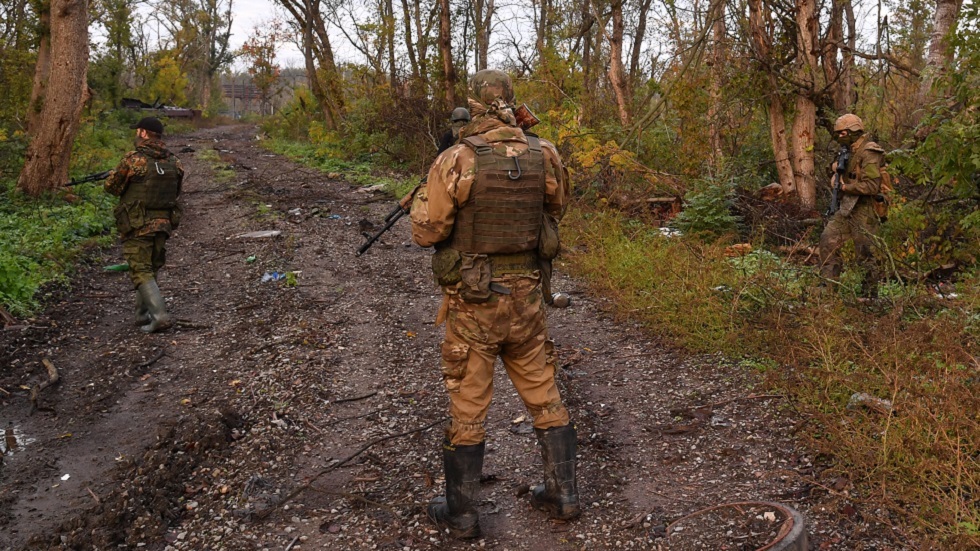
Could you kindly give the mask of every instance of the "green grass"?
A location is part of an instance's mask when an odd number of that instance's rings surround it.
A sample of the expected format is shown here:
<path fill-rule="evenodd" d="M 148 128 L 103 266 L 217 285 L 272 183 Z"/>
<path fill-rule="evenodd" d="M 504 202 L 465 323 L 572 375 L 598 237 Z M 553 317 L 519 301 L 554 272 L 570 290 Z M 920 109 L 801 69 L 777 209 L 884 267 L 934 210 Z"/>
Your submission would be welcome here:
<path fill-rule="evenodd" d="M 112 243 L 114 222 L 112 212 L 116 200 L 103 192 L 100 182 L 78 185 L 71 190 L 79 199 L 70 203 L 58 194 L 36 199 L 25 196 L 15 189 L 16 166 L 4 166 L 0 173 L 6 175 L 0 183 L 0 272 L 0 304 L 15 316 L 27 316 L 39 311 L 45 297 L 38 292 L 51 284 L 67 284 L 79 258 L 87 248 L 107 246 Z M 84 120 L 74 147 L 71 171 L 73 177 L 111 169 L 132 146 L 132 131 L 127 127 L 135 116 L 126 112 L 115 112 L 104 118 L 93 117 Z"/>

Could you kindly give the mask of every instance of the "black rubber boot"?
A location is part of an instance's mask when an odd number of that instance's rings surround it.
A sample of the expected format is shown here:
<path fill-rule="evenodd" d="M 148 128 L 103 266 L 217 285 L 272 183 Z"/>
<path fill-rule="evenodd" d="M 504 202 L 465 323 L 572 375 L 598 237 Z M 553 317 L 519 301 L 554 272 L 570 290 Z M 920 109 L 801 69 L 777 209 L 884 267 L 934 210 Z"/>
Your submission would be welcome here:
<path fill-rule="evenodd" d="M 135 323 L 136 326 L 142 326 L 151 322 L 151 318 L 149 317 L 149 313 L 142 294 L 137 290 L 136 294 Z"/>
<path fill-rule="evenodd" d="M 140 285 L 138 290 L 148 310 L 150 320 L 148 324 L 141 326 L 140 330 L 146 333 L 151 333 L 164 330 L 171 326 L 171 320 L 169 315 L 166 310 L 166 305 L 155 280 L 151 280 L 148 282 Z"/>
<path fill-rule="evenodd" d="M 576 432 L 572 424 L 567 426 L 535 430 L 542 451 L 544 470 L 544 484 L 532 488 L 530 500 L 533 506 L 548 513 L 551 518 L 565 520 L 575 519 L 581 512 L 576 481 Z"/>
<path fill-rule="evenodd" d="M 443 455 L 446 483 L 446 497 L 440 496 L 432 500 L 427 509 L 428 517 L 442 530 L 448 530 L 451 536 L 458 539 L 468 539 L 480 537 L 479 516 L 477 509 L 485 447 L 485 443 L 463 446 L 453 446 L 448 442 L 443 442 Z"/>

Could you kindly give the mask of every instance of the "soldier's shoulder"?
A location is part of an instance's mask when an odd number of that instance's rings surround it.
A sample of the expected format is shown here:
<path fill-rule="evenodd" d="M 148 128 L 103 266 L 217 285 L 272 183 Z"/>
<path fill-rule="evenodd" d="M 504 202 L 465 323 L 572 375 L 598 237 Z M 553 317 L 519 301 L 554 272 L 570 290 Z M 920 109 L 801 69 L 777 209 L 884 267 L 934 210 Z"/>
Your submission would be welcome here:
<path fill-rule="evenodd" d="M 453 166 L 463 162 L 471 162 L 475 155 L 472 149 L 466 145 L 462 143 L 452 146 L 438 155 L 432 165 L 443 166 Z"/>
<path fill-rule="evenodd" d="M 869 141 L 864 145 L 863 150 L 883 154 L 886 152 L 880 145 L 873 141 Z"/>

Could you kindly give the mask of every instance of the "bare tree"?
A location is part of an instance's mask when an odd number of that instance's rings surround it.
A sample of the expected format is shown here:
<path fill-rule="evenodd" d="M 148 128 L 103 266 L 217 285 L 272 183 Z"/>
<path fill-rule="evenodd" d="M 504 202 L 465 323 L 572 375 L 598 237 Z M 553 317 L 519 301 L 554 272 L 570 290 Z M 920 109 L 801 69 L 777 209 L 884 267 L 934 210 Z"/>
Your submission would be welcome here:
<path fill-rule="evenodd" d="M 720 167 L 723 159 L 722 142 L 722 125 L 720 120 L 722 109 L 722 89 L 725 72 L 726 42 L 725 0 L 712 0 L 708 13 L 712 30 L 711 78 L 709 92 L 708 122 L 709 126 L 709 145 L 712 158 L 716 167 Z"/>
<path fill-rule="evenodd" d="M 89 94 L 86 82 L 88 59 L 88 6 L 86 0 L 52 0 L 47 9 L 41 12 L 41 28 L 47 30 L 42 34 L 35 72 L 28 122 L 29 145 L 25 154 L 25 163 L 18 180 L 18 188 L 33 196 L 55 188 L 68 180 L 68 169 L 73 142 L 79 128 L 80 115 Z"/>
<path fill-rule="evenodd" d="M 339 76 L 334 59 L 333 49 L 327 29 L 320 0 L 276 0 L 291 16 L 293 25 L 301 31 L 305 65 L 310 88 L 319 105 L 328 126 L 332 129 L 339 128 L 341 116 L 344 110 L 344 99 Z"/>
<path fill-rule="evenodd" d="M 473 16 L 476 47 L 476 54 L 475 58 L 477 71 L 482 70 L 487 68 L 490 39 L 492 27 L 492 18 L 495 12 L 495 4 L 494 0 L 471 0 L 472 16 Z"/>
<path fill-rule="evenodd" d="M 450 4 L 449 0 L 440 0 L 440 14 L 439 43 L 442 60 L 444 95 L 445 100 L 448 105 L 457 105 L 456 96 L 457 75 L 452 54 L 452 26 Z"/>
<path fill-rule="evenodd" d="M 803 88 L 796 91 L 795 112 L 793 127 L 792 155 L 796 188 L 801 206 L 813 209 L 816 205 L 816 193 L 814 155 L 816 108 L 813 98 L 815 87 L 815 75 L 818 61 L 816 55 L 817 50 L 818 20 L 814 0 L 796 0 L 796 73 L 797 85 Z"/>

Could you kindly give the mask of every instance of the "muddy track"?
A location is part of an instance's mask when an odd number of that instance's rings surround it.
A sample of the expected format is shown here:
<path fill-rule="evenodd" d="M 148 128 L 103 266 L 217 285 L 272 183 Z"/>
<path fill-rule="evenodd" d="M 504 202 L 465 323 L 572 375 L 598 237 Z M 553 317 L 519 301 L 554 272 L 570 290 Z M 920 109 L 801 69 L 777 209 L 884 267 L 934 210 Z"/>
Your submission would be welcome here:
<path fill-rule="evenodd" d="M 219 182 L 193 151 L 180 154 L 190 174 L 185 184 L 186 220 L 170 244 L 160 286 L 179 325 L 167 333 L 144 336 L 131 323 L 133 294 L 126 275 L 103 273 L 101 266 L 118 261 L 118 249 L 94 254 L 64 297 L 22 328 L 0 332 L 1 422 L 15 429 L 21 443 L 3 458 L 0 498 L 0 549 L 231 549 L 615 549 L 666 549 L 665 528 L 673 520 L 704 507 L 730 501 L 767 500 L 793 504 L 807 515 L 814 549 L 904 549 L 898 537 L 868 519 L 857 495 L 813 484 L 819 469 L 791 437 L 800 420 L 782 398 L 757 392 L 752 374 L 719 358 L 683 356 L 653 343 L 632 322 L 612 319 L 608 305 L 577 282 L 560 276 L 555 285 L 573 296 L 572 308 L 548 312 L 562 367 L 559 381 L 579 433 L 582 519 L 567 524 L 549 522 L 517 494 L 540 477 L 540 458 L 524 410 L 505 374 L 498 372 L 488 426 L 488 449 L 481 509 L 485 538 L 472 544 L 447 541 L 424 520 L 424 505 L 441 491 L 440 421 L 447 405 L 438 373 L 440 330 L 432 324 L 440 297 L 428 274 L 428 252 L 411 245 L 407 221 L 399 224 L 362 258 L 353 255 L 365 229 L 388 211 L 391 199 L 336 181 L 260 149 L 250 127 L 223 127 L 168 139 L 172 149 L 216 150 L 235 178 Z M 23 385 L 44 377 L 43 357 L 57 366 L 63 381 L 42 393 L 34 413 Z M 354 455 L 369 442 L 436 423 L 434 428 L 387 440 Z M 278 238 L 251 239 L 235 237 L 256 230 L 279 230 Z M 289 271 L 296 279 L 262 282 L 263 274 Z M 316 476 L 310 487 L 283 504 L 284 497 Z"/>

